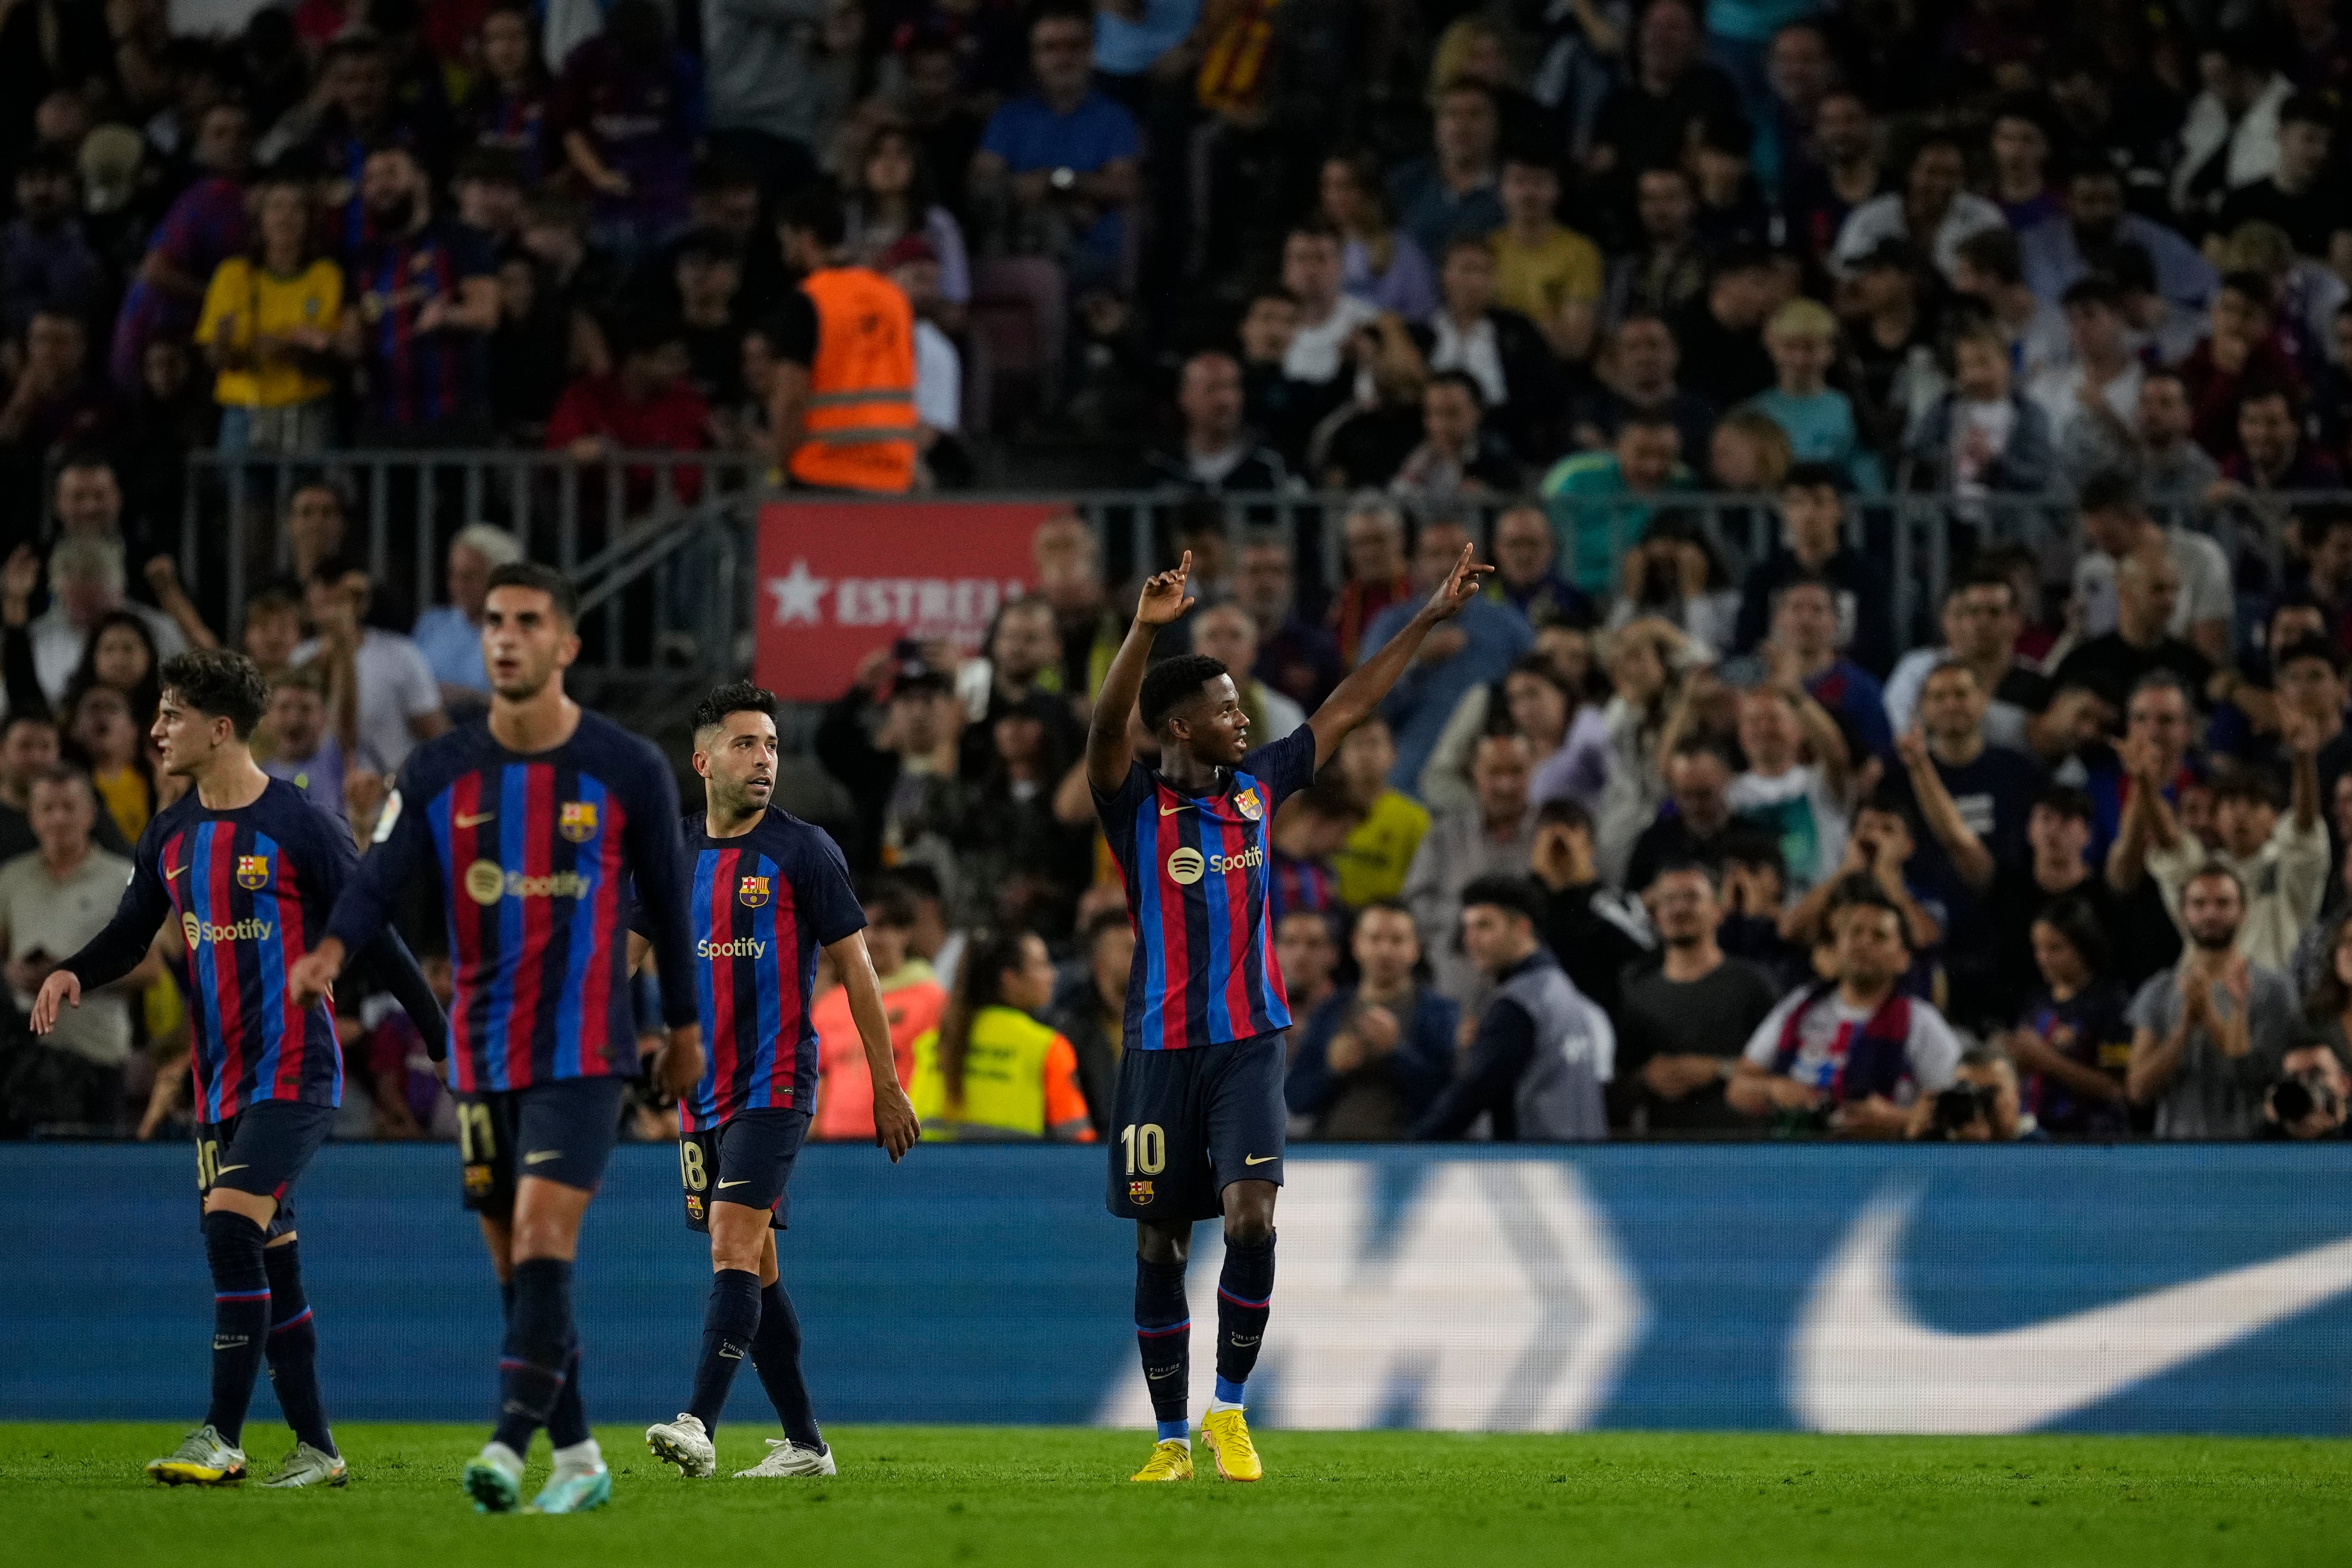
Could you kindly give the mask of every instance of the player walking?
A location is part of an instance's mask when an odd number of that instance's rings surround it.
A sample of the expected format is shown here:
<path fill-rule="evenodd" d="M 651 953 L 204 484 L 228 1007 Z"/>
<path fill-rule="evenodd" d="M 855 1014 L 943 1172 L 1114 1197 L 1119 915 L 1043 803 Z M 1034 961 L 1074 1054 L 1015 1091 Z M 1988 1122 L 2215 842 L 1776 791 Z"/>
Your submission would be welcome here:
<path fill-rule="evenodd" d="M 896 1073 L 887 1015 L 862 934 L 866 922 L 839 850 L 823 831 L 770 805 L 778 752 L 774 696 L 745 681 L 717 688 L 695 711 L 695 769 L 707 781 L 707 810 L 685 820 L 686 877 L 701 1021 L 709 1058 L 700 1081 L 680 1103 L 680 1168 L 688 1228 L 709 1235 L 713 1274 L 700 1354 L 687 1411 L 646 1430 L 647 1448 L 691 1479 L 715 1473 L 714 1432 L 736 1371 L 748 1352 L 786 1432 L 761 1462 L 738 1478 L 836 1474 L 835 1459 L 819 1432 L 799 1364 L 801 1326 L 780 1280 L 774 1233 L 787 1226 L 786 1183 L 811 1122 L 819 1043 L 810 1015 L 820 947 L 844 982 L 873 1081 L 876 1137 L 895 1163 L 919 1138 L 918 1120 Z M 631 938 L 633 960 L 650 946 L 640 934 Z"/>
<path fill-rule="evenodd" d="M 493 693 L 489 716 L 429 741 L 409 758 L 354 882 L 335 905 L 324 942 L 294 967 L 298 995 L 322 993 L 349 952 L 383 929 L 396 898 L 415 881 L 437 883 L 453 953 L 452 1057 L 467 1189 L 510 1297 L 499 1368 L 499 1419 L 491 1440 L 464 1471 L 464 1485 L 481 1511 L 508 1511 L 518 1506 L 525 1456 L 538 1427 L 549 1426 L 557 1466 L 531 1508 L 554 1514 L 595 1507 L 610 1498 L 611 1478 L 582 1413 L 570 1284 L 581 1224 L 615 1140 L 625 1082 L 638 1071 L 625 942 L 629 876 L 644 890 L 669 1035 L 657 1069 L 673 1092 L 691 1084 L 702 1071 L 686 924 L 678 892 L 678 801 L 668 766 L 653 747 L 568 698 L 562 674 L 578 654 L 576 592 L 561 572 L 524 561 L 491 572 L 483 610 L 483 650 Z"/>
<path fill-rule="evenodd" d="M 34 1001 L 32 1029 L 48 1034 L 62 1006 L 79 1007 L 82 991 L 128 975 L 147 952 L 167 914 L 175 913 L 185 942 L 192 1003 L 197 1177 L 215 1300 L 211 1400 L 205 1423 L 146 1471 L 164 1484 L 233 1484 L 247 1476 L 241 1429 L 263 1356 L 297 1444 L 268 1487 L 343 1486 L 348 1473 L 329 1430 L 316 1375 L 316 1325 L 303 1292 L 290 1189 L 327 1135 L 341 1096 L 341 1052 L 331 1011 L 317 999 L 293 996 L 288 972 L 323 935 L 329 913 L 360 863 L 347 829 L 289 783 L 270 779 L 254 763 L 247 740 L 269 697 L 260 669 L 243 654 L 206 649 L 173 657 L 160 668 L 161 699 L 152 732 L 165 770 L 194 787 L 149 823 L 135 849 L 133 875 L 110 924 L 47 977 Z M 444 1053 L 444 1020 L 428 985 L 395 934 L 384 933 L 371 955 L 436 1057 Z"/>
<path fill-rule="evenodd" d="M 1255 1480 L 1264 1473 L 1244 1417 L 1244 1387 L 1267 1322 L 1274 1276 L 1274 1210 L 1284 1155 L 1286 1002 L 1266 914 L 1270 822 L 1285 798 L 1300 789 L 1398 681 L 1432 630 L 1477 594 L 1484 573 L 1466 545 L 1454 570 L 1406 627 L 1339 685 L 1300 731 L 1253 752 L 1245 748 L 1249 726 L 1232 676 L 1216 659 L 1182 654 L 1147 669 L 1154 634 L 1193 605 L 1183 592 L 1192 558 L 1145 582 L 1135 619 L 1104 680 L 1087 739 L 1087 769 L 1099 819 L 1121 870 L 1137 940 L 1129 985 L 1110 1152 L 1108 1207 L 1139 1222 L 1135 1323 L 1160 1440 L 1135 1481 L 1189 1480 L 1189 1327 L 1184 1273 L 1193 1221 L 1223 1215 L 1226 1247 L 1220 1286 L 1216 1390 L 1201 1430 L 1226 1479 Z M 1139 694 L 1141 720 L 1161 747 L 1157 774 L 1132 759 L 1128 723 Z"/>

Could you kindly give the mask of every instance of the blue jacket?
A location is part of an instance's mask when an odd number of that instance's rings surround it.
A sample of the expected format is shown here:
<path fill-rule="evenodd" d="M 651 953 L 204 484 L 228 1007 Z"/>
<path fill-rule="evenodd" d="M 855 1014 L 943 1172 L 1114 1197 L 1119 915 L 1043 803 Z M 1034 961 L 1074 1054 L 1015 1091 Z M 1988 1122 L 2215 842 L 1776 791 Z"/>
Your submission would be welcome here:
<path fill-rule="evenodd" d="M 1454 1001 L 1426 987 L 1416 989 L 1414 1009 L 1402 1025 L 1396 1050 L 1387 1061 L 1391 1079 L 1403 1101 L 1407 1126 L 1433 1103 L 1453 1075 L 1459 1010 Z M 1318 1118 L 1332 1104 L 1343 1080 L 1327 1065 L 1329 1041 L 1354 1009 L 1358 993 L 1352 987 L 1331 997 L 1305 1021 L 1285 1082 L 1285 1098 L 1293 1114 Z"/>
<path fill-rule="evenodd" d="M 1525 617 L 1515 608 L 1479 598 L 1472 600 L 1449 624 L 1460 628 L 1469 639 L 1466 646 L 1451 659 L 1411 664 L 1380 708 L 1393 730 L 1398 757 L 1390 782 L 1409 795 L 1415 795 L 1420 775 L 1460 700 L 1472 689 L 1501 680 L 1516 659 L 1533 644 L 1533 633 Z M 1422 607 L 1424 597 L 1417 593 L 1376 615 L 1363 635 L 1360 658 L 1368 660 L 1402 630 Z"/>

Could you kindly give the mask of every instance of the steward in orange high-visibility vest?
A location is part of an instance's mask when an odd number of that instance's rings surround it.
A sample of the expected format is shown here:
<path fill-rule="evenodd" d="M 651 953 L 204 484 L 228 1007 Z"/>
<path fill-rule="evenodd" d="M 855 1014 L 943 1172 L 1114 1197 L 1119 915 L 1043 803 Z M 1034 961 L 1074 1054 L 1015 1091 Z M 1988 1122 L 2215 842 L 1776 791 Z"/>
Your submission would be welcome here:
<path fill-rule="evenodd" d="M 780 458 L 793 482 L 824 488 L 900 494 L 912 488 L 917 461 L 916 361 L 911 308 L 902 290 L 889 279 L 866 267 L 841 264 L 845 225 L 837 195 L 823 187 L 795 196 L 782 220 L 788 260 L 806 270 L 800 290 L 814 309 L 815 348 L 805 371 L 791 363 L 781 368 L 773 423 Z"/>

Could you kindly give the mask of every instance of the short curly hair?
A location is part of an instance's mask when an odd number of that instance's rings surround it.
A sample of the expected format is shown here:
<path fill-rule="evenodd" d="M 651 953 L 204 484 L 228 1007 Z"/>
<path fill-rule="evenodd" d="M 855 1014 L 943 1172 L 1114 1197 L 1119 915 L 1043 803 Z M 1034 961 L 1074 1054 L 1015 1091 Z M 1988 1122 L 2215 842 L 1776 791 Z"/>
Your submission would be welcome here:
<path fill-rule="evenodd" d="M 159 673 L 159 689 L 180 704 L 209 716 L 228 718 L 238 740 L 247 739 L 269 703 L 270 685 L 255 661 L 241 653 L 217 648 L 191 650 L 165 660 Z"/>

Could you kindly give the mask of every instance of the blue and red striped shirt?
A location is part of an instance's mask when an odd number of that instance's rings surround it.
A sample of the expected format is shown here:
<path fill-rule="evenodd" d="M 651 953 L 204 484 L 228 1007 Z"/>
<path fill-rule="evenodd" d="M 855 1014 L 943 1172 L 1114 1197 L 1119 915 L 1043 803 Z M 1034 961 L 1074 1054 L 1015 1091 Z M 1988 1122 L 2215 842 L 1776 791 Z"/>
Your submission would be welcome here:
<path fill-rule="evenodd" d="M 1303 727 L 1283 739 L 1247 753 L 1219 792 L 1191 797 L 1137 762 L 1117 792 L 1095 795 L 1097 814 L 1123 879 L 1137 941 L 1128 990 L 1123 1037 L 1129 1049 L 1175 1050 L 1227 1042 L 1287 1027 L 1292 1022 L 1272 941 L 1269 823 L 1285 799 L 1312 782 L 1317 746 L 1312 728 Z"/>
<path fill-rule="evenodd" d="M 822 830 L 772 807 L 746 834 L 713 839 L 701 813 L 686 818 L 682 835 L 689 868 L 687 912 L 693 937 L 698 1007 L 706 1050 L 705 1074 L 680 1103 L 681 1130 L 691 1132 L 720 1126 L 740 1112 L 772 1108 L 813 1111 L 818 1061 L 817 1037 L 811 1017 L 818 951 L 863 929 L 866 923 L 840 851 Z M 636 928 L 650 937 L 648 924 L 640 913 Z"/>
<path fill-rule="evenodd" d="M 677 788 L 667 763 L 648 743 L 594 714 L 583 713 L 574 736 L 552 749 L 526 756 L 506 750 L 478 720 L 434 739 L 412 753 L 353 884 L 335 906 L 329 931 L 352 949 L 382 929 L 402 891 L 417 878 L 437 878 L 449 941 L 455 992 L 450 1021 L 452 1088 L 461 1092 L 515 1090 L 565 1078 L 633 1075 L 639 1070 L 626 960 L 631 879 L 658 891 L 646 906 L 660 971 L 665 1019 L 675 1027 L 695 1021 L 687 927 L 680 895 Z"/>
<path fill-rule="evenodd" d="M 254 804 L 226 811 L 205 807 L 194 790 L 156 816 L 135 850 L 133 876 L 110 925 L 65 964 L 87 988 L 108 983 L 133 968 L 168 914 L 177 919 L 186 948 L 196 1110 L 200 1122 L 223 1122 L 257 1101 L 284 1100 L 333 1107 L 340 1104 L 343 1071 L 332 1016 L 324 1003 L 298 1010 L 288 997 L 288 973 L 322 936 L 330 912 L 359 864 L 347 828 L 288 782 L 272 779 Z M 425 981 L 396 938 L 376 954 L 389 961 L 394 986 L 428 1040 L 437 1038 L 442 1021 Z"/>
<path fill-rule="evenodd" d="M 451 219 L 434 219 L 412 235 L 372 239 L 356 246 L 352 270 L 363 331 L 367 418 L 388 430 L 419 430 L 486 417 L 488 399 L 488 342 L 483 333 L 458 329 L 416 330 L 416 319 L 427 302 L 440 297 L 455 303 L 464 281 L 493 275 L 496 267 L 483 237 Z"/>

